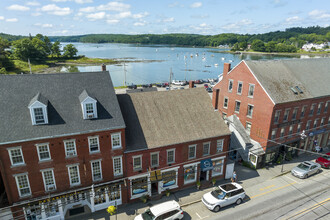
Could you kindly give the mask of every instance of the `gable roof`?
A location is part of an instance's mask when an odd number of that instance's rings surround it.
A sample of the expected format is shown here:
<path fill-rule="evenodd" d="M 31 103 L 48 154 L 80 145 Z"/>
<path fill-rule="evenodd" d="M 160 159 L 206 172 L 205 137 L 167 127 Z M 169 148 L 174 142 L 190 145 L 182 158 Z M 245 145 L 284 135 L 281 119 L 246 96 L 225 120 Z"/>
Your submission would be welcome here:
<path fill-rule="evenodd" d="M 0 144 L 55 137 L 100 131 L 122 128 L 126 128 L 113 87 L 109 72 L 104 72 L 65 73 L 53 74 L 34 74 L 12 75 L 0 75 L 0 103 L 5 103 L 0 106 L 0 110 L 2 117 L 0 125 Z M 45 125 L 32 125 L 30 114 L 28 107 L 31 101 L 39 99 L 43 97 L 49 101 L 47 107 L 49 124 Z M 98 118 L 93 120 L 84 120 L 79 99 L 79 97 L 85 89 L 91 96 L 96 98 L 98 102 Z"/>
<path fill-rule="evenodd" d="M 196 88 L 192 89 L 178 90 L 153 92 L 135 93 L 118 95 L 118 99 L 126 124 L 126 150 L 131 151 L 154 148 L 188 142 L 231 134 L 220 115 L 219 112 L 214 111 L 209 94 L 202 88 Z"/>
<path fill-rule="evenodd" d="M 46 106 L 47 106 L 48 100 L 48 99 L 43 96 L 39 91 L 37 94 L 37 95 L 32 98 L 28 106 L 29 107 L 35 103 L 37 101 L 38 101 Z"/>
<path fill-rule="evenodd" d="M 311 59 L 288 59 L 278 60 L 256 61 L 244 61 L 245 63 L 272 99 L 276 104 L 301 100 L 306 99 L 328 96 L 330 95 L 330 88 L 329 84 L 330 80 L 330 58 L 315 58 Z M 304 93 L 300 93 L 296 88 L 297 85 Z M 295 94 L 291 89 L 292 86 L 299 94 Z"/>

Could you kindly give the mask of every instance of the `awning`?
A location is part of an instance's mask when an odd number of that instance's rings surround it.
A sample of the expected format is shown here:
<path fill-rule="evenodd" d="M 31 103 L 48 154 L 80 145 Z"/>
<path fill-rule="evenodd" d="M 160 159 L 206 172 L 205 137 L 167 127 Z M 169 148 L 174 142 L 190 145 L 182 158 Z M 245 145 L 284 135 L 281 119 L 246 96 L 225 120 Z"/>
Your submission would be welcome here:
<path fill-rule="evenodd" d="M 152 182 L 156 182 L 162 180 L 162 176 L 160 170 L 155 170 L 157 171 L 151 171 L 150 174 L 150 181 Z"/>
<path fill-rule="evenodd" d="M 201 163 L 201 170 L 204 171 L 212 170 L 213 169 L 213 165 L 211 159 L 204 159 L 206 160 L 202 160 Z"/>

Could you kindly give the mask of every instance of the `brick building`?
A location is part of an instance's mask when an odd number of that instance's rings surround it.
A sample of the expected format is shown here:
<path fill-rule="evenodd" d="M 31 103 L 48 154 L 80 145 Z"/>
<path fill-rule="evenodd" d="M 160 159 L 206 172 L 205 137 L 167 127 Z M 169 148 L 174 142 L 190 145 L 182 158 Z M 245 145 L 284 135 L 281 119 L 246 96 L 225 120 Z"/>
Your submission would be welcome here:
<path fill-rule="evenodd" d="M 329 144 L 329 120 L 330 88 L 329 84 L 330 80 L 330 58 L 321 58 L 319 59 L 298 59 L 282 60 L 260 61 L 242 61 L 232 69 L 229 63 L 224 64 L 224 70 L 220 82 L 214 87 L 213 96 L 213 106 L 224 116 L 236 115 L 239 119 L 252 139 L 260 143 L 267 155 L 258 158 L 251 150 L 248 158 L 255 163 L 266 163 L 276 161 L 284 156 L 291 157 L 305 150 L 310 151 L 316 144 L 326 148 Z M 301 134 L 304 130 L 308 138 L 301 140 Z"/>
<path fill-rule="evenodd" d="M 15 218 L 38 219 L 63 219 L 80 212 L 91 212 L 105 208 L 112 204 L 120 204 L 126 202 L 123 178 L 125 174 L 124 152 L 125 148 L 125 125 L 108 71 L 88 73 L 43 74 L 33 75 L 0 75 L 0 111 L 3 119 L 0 128 L 0 181 L 4 186 L 6 196 Z"/>
<path fill-rule="evenodd" d="M 126 125 L 126 149 L 125 153 L 126 169 L 128 179 L 127 184 L 127 190 L 128 200 L 134 200 L 145 195 L 153 197 L 161 196 L 167 190 L 173 191 L 186 187 L 196 186 L 197 181 L 203 185 L 210 184 L 212 178 L 220 179 L 224 177 L 226 172 L 227 152 L 231 133 L 218 113 L 214 111 L 210 98 L 206 91 L 202 88 L 193 88 L 195 89 L 178 90 L 159 92 L 146 92 L 118 95 L 118 99 Z"/>

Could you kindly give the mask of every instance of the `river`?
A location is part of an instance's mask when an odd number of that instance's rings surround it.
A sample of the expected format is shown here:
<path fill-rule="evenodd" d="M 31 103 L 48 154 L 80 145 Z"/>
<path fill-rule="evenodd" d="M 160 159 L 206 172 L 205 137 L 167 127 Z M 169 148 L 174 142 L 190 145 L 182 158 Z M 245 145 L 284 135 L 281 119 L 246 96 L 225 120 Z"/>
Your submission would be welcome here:
<path fill-rule="evenodd" d="M 115 43 L 111 44 L 75 43 L 73 43 L 78 50 L 78 55 L 84 55 L 91 58 L 99 58 L 122 59 L 133 61 L 146 61 L 144 62 L 129 62 L 119 65 L 107 65 L 107 68 L 110 72 L 114 86 L 121 86 L 125 84 L 125 74 L 126 76 L 126 85 L 132 84 L 141 84 L 163 82 L 168 82 L 170 77 L 170 73 L 173 73 L 172 79 L 177 80 L 191 80 L 217 78 L 222 72 L 224 62 L 230 62 L 234 68 L 241 60 L 277 59 L 290 58 L 293 56 L 257 55 L 245 55 L 226 53 L 217 53 L 229 49 L 211 48 L 175 47 L 160 45 L 147 46 L 132 44 L 119 44 Z M 77 66 L 79 72 L 100 71 L 101 66 Z M 68 43 L 61 43 L 62 47 Z M 61 70 L 66 72 L 66 67 Z"/>

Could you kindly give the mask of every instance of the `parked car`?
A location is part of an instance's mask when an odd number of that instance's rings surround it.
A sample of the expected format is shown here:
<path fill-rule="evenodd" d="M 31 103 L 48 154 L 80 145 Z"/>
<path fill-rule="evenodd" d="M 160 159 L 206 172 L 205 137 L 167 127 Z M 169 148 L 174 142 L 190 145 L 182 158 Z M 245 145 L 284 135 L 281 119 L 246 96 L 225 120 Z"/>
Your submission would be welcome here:
<path fill-rule="evenodd" d="M 206 87 L 206 91 L 209 93 L 212 93 L 213 92 L 212 88 L 208 87 L 207 89 Z"/>
<path fill-rule="evenodd" d="M 145 211 L 145 212 L 135 217 L 134 220 L 156 220 L 160 219 L 165 220 L 172 220 L 181 219 L 185 216 L 183 216 L 183 212 L 180 206 L 176 201 L 173 200 L 171 201 L 166 202 L 153 206 Z"/>
<path fill-rule="evenodd" d="M 317 163 L 309 161 L 304 161 L 297 166 L 292 169 L 291 172 L 292 175 L 297 177 L 300 178 L 307 178 L 307 177 L 312 175 L 321 171 L 321 165 Z"/>
<path fill-rule="evenodd" d="M 203 203 L 207 208 L 216 212 L 218 212 L 222 207 L 230 205 L 235 203 L 238 204 L 242 203 L 243 200 L 245 196 L 245 192 L 241 185 L 237 183 L 233 182 L 234 183 L 229 183 L 221 185 L 217 187 L 213 190 L 203 195 L 202 200 Z"/>
<path fill-rule="evenodd" d="M 173 80 L 172 83 L 173 85 L 177 85 L 182 86 L 186 85 L 186 81 L 177 80 Z"/>
<path fill-rule="evenodd" d="M 128 85 L 127 88 L 130 89 L 137 89 L 137 85 L 131 84 L 132 85 Z"/>
<path fill-rule="evenodd" d="M 328 154 L 327 152 L 324 156 L 317 158 L 315 162 L 321 165 L 321 167 L 326 168 L 330 168 L 330 151 Z"/>
<path fill-rule="evenodd" d="M 152 84 L 142 84 L 143 89 L 144 88 L 148 88 L 152 87 Z"/>
<path fill-rule="evenodd" d="M 204 84 L 204 88 L 206 89 L 210 87 L 209 86 L 208 84 Z"/>

